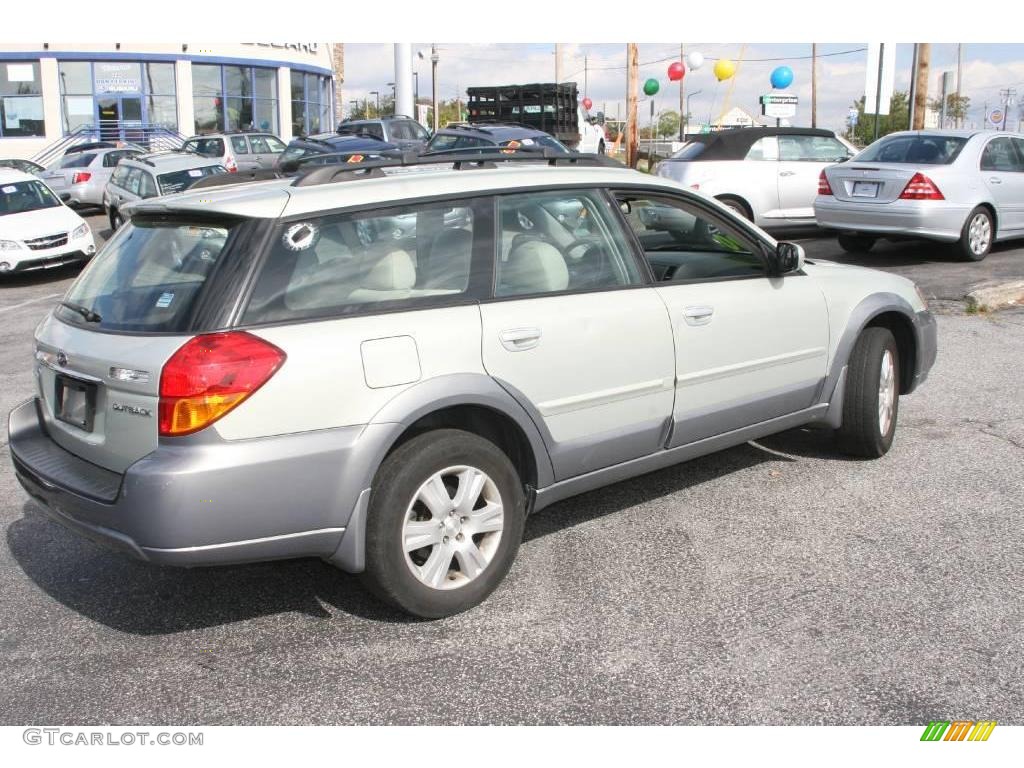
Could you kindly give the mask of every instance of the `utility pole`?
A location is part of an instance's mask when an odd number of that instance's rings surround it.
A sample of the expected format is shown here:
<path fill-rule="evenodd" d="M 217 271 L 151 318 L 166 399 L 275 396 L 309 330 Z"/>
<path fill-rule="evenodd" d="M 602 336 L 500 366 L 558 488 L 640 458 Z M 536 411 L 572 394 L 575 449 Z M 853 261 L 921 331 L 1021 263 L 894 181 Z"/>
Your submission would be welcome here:
<path fill-rule="evenodd" d="M 630 42 L 627 46 L 627 105 L 626 128 L 626 163 L 628 167 L 636 169 L 638 160 L 639 140 L 638 127 L 638 76 L 639 72 L 638 45 Z"/>
<path fill-rule="evenodd" d="M 1015 105 L 1015 98 L 1017 93 L 1016 89 L 1010 88 L 1000 89 L 1000 98 L 1003 105 L 1003 118 L 1000 130 L 1006 130 L 1008 112 L 1010 107 L 1011 106 Z"/>
<path fill-rule="evenodd" d="M 909 88 L 908 109 L 908 122 L 907 129 L 912 130 L 914 125 L 917 79 L 916 75 L 918 67 L 919 49 L 919 44 L 913 43 L 912 66 L 909 80 L 910 82 Z"/>
<path fill-rule="evenodd" d="M 930 60 L 930 43 L 918 43 L 917 67 L 915 75 L 915 86 L 912 130 L 923 131 L 927 106 L 928 84 Z"/>
<path fill-rule="evenodd" d="M 957 44 L 957 62 L 956 85 L 956 107 L 957 111 L 956 128 L 962 127 L 962 123 L 964 118 L 961 101 L 962 77 L 962 61 L 963 43 Z"/>
<path fill-rule="evenodd" d="M 877 81 L 875 95 L 874 124 L 873 137 L 876 141 L 879 137 L 880 117 L 880 103 L 884 62 L 885 44 L 881 43 L 879 49 L 879 55 Z"/>
<path fill-rule="evenodd" d="M 583 91 L 585 98 L 588 94 L 588 56 L 585 55 L 584 60 L 585 64 L 584 71 L 584 89 Z"/>
<path fill-rule="evenodd" d="M 679 142 L 685 141 L 685 89 L 684 83 L 685 81 L 685 76 L 679 80 L 679 107 L 680 111 L 679 134 Z M 680 63 L 684 62 L 684 55 L 683 44 L 680 44 Z"/>
<path fill-rule="evenodd" d="M 556 84 L 560 83 L 562 79 L 562 57 L 561 44 L 557 43 L 555 45 L 555 80 Z"/>
<path fill-rule="evenodd" d="M 811 128 L 817 128 L 817 47 L 816 43 L 812 43 L 812 59 L 811 82 Z"/>
<path fill-rule="evenodd" d="M 432 77 L 432 108 L 433 112 L 432 127 L 435 134 L 439 127 L 439 108 L 438 93 L 437 70 L 439 59 L 436 44 L 431 44 L 431 51 Z"/>

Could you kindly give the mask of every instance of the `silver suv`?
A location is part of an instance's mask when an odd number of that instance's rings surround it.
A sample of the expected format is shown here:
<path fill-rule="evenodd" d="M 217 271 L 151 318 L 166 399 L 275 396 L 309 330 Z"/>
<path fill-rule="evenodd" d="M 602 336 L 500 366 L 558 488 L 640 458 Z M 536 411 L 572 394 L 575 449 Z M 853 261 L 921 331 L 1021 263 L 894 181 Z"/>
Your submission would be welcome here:
<path fill-rule="evenodd" d="M 395 159 L 317 167 L 296 178 L 200 189 L 132 205 L 131 222 L 112 238 L 35 332 L 37 394 L 10 413 L 9 446 L 20 483 L 53 517 L 74 530 L 156 564 L 197 565 L 314 556 L 359 574 L 377 595 L 419 617 L 448 616 L 481 602 L 506 576 L 519 547 L 527 515 L 567 497 L 803 424 L 835 430 L 840 449 L 861 457 L 881 457 L 894 441 L 899 399 L 926 378 L 936 354 L 935 324 L 914 284 L 896 275 L 805 260 L 798 245 L 777 242 L 715 201 L 596 156 L 498 154 Z"/>
<path fill-rule="evenodd" d="M 157 154 L 139 155 L 121 160 L 103 190 L 102 202 L 112 230 L 117 230 L 124 221 L 125 208 L 132 203 L 147 199 L 176 193 L 186 189 L 200 179 L 209 176 L 228 172 L 219 162 L 183 152 L 166 152 Z"/>

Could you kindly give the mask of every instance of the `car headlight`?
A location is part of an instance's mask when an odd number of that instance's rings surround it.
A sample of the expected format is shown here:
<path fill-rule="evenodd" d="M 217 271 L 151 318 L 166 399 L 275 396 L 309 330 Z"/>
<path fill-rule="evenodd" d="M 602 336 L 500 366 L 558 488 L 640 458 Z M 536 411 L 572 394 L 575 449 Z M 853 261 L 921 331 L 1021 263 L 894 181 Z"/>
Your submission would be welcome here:
<path fill-rule="evenodd" d="M 87 223 L 83 223 L 73 231 L 72 235 L 72 239 L 76 239 L 85 236 L 89 231 L 89 227 Z"/>
<path fill-rule="evenodd" d="M 0 251 L 10 251 L 19 250 L 22 248 L 18 242 L 9 240 L 0 240 Z"/>

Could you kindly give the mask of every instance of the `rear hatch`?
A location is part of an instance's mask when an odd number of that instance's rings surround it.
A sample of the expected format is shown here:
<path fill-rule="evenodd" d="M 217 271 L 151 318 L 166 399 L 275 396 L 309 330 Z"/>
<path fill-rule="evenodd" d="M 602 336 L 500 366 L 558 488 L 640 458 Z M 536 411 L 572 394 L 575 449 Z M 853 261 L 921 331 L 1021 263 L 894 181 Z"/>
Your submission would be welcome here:
<path fill-rule="evenodd" d="M 77 175 L 83 174 L 77 178 L 81 181 L 87 180 L 92 175 L 88 168 L 95 157 L 95 153 L 84 152 L 68 155 L 42 172 L 40 176 L 45 183 L 57 193 L 72 186 Z"/>
<path fill-rule="evenodd" d="M 36 377 L 47 429 L 57 443 L 80 458 L 119 473 L 157 447 L 160 373 L 166 361 L 191 337 L 208 278 L 227 253 L 241 223 L 188 221 L 177 218 L 135 220 L 118 232 L 75 282 L 54 312 L 38 328 L 36 334 Z"/>

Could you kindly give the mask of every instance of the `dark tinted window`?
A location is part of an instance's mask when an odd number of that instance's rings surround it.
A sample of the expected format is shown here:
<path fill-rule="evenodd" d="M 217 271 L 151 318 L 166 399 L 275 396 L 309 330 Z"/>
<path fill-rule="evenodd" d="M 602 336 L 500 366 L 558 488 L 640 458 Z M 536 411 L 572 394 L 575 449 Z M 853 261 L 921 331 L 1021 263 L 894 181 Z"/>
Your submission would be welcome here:
<path fill-rule="evenodd" d="M 980 164 L 980 170 L 1003 172 L 1017 172 L 1022 171 L 1021 159 L 1015 150 L 1012 139 L 1008 137 L 998 137 L 988 142 L 982 153 Z"/>
<path fill-rule="evenodd" d="M 115 151 L 106 153 L 103 158 L 103 167 L 116 167 L 119 161 L 127 157 L 132 157 L 141 153 L 128 150 L 123 151 Z"/>
<path fill-rule="evenodd" d="M 150 223 L 136 219 L 120 229 L 93 260 L 70 289 L 64 300 L 87 308 L 100 315 L 99 323 L 87 323 L 80 314 L 62 307 L 57 310 L 60 319 L 92 328 L 129 331 L 173 332 L 185 330 L 194 304 L 204 283 L 224 250 L 232 230 L 232 226 L 177 222 Z"/>
<path fill-rule="evenodd" d="M 51 169 L 78 168 L 84 168 L 89 166 L 97 155 L 94 153 L 76 153 L 64 156 L 60 161 L 51 167 Z"/>
<path fill-rule="evenodd" d="M 656 279 L 685 281 L 760 276 L 766 275 L 766 265 L 753 243 L 730 226 L 726 220 L 710 216 L 697 207 L 672 198 L 646 197 L 623 193 L 618 196 L 623 214 L 639 240 Z"/>
<path fill-rule="evenodd" d="M 192 139 L 184 144 L 184 151 L 191 152 L 206 157 L 222 157 L 225 153 L 225 146 L 223 140 L 219 138 Z"/>
<path fill-rule="evenodd" d="M 674 160 L 685 161 L 693 160 L 700 156 L 705 150 L 707 145 L 701 141 L 691 141 L 670 157 Z"/>
<path fill-rule="evenodd" d="M 157 177 L 161 195 L 172 194 L 186 189 L 198 180 L 207 176 L 226 173 L 226 169 L 218 165 L 184 170 L 161 174 Z"/>
<path fill-rule="evenodd" d="M 445 151 L 453 149 L 458 149 L 474 147 L 494 147 L 494 142 L 471 136 L 452 134 L 437 134 L 431 140 L 426 148 L 430 151 Z"/>
<path fill-rule="evenodd" d="M 900 135 L 883 138 L 869 146 L 853 159 L 857 162 L 873 162 L 900 163 L 920 165 L 943 165 L 952 163 L 966 144 L 967 138 L 936 135 Z"/>
<path fill-rule="evenodd" d="M 246 323 L 259 323 L 405 307 L 413 308 L 460 300 L 470 293 L 473 254 L 480 244 L 477 239 L 489 240 L 491 232 L 487 215 L 489 204 L 446 201 L 364 213 L 312 217 L 282 225 L 275 236 L 269 257 L 260 275 L 243 318 Z M 482 216 L 488 221 L 487 226 L 476 226 Z"/>
<path fill-rule="evenodd" d="M 245 136 L 231 136 L 231 144 L 235 154 L 249 154 L 249 148 Z"/>

